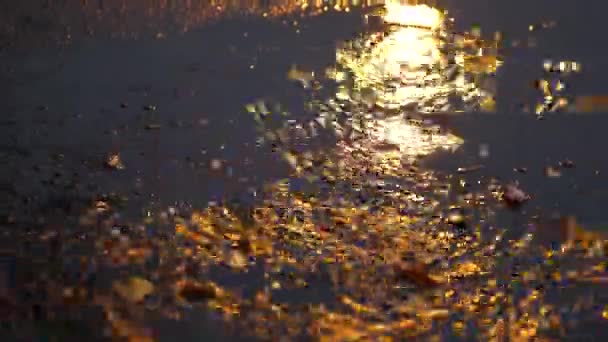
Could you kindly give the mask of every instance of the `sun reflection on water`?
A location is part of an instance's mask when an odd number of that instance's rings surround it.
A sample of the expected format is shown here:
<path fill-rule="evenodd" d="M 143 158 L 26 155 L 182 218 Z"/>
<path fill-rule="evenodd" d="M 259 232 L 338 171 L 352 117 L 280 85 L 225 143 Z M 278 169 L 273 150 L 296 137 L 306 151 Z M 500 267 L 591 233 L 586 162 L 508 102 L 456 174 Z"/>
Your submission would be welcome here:
<path fill-rule="evenodd" d="M 417 8 L 423 13 L 412 18 L 423 18 L 428 15 L 432 18 L 442 18 L 438 10 L 425 6 L 396 5 L 391 3 L 385 17 L 389 17 L 391 24 L 396 21 L 393 16 L 400 19 L 399 26 L 393 26 L 386 32 L 372 34 L 349 43 L 343 48 L 338 50 L 336 56 L 337 61 L 342 70 L 351 73 L 354 80 L 354 92 L 371 87 L 376 104 L 384 108 L 397 108 L 410 105 L 410 110 L 426 113 L 431 112 L 447 112 L 479 109 L 480 105 L 489 99 L 493 99 L 494 80 L 491 76 L 501 64 L 496 55 L 497 50 L 482 49 L 467 49 L 461 41 L 463 37 L 449 33 L 439 24 L 425 26 L 398 13 L 418 13 Z M 424 19 L 433 23 L 435 19 Z"/>
<path fill-rule="evenodd" d="M 409 5 L 393 0 L 389 0 L 384 3 L 385 13 L 382 17 L 386 23 L 421 27 L 429 29 L 439 29 L 444 23 L 444 14 L 438 9 L 425 4 Z"/>

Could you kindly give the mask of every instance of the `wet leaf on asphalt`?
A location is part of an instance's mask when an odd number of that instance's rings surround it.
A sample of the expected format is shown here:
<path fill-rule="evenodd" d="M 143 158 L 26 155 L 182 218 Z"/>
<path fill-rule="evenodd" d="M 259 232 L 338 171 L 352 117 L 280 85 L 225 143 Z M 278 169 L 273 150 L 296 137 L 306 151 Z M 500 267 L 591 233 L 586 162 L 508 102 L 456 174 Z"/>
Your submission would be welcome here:
<path fill-rule="evenodd" d="M 116 293 L 123 299 L 133 303 L 138 303 L 143 301 L 145 297 L 151 294 L 154 290 L 154 285 L 149 281 L 143 278 L 139 277 L 131 277 L 127 279 L 120 281 L 115 281 L 113 284 L 113 288 Z"/>

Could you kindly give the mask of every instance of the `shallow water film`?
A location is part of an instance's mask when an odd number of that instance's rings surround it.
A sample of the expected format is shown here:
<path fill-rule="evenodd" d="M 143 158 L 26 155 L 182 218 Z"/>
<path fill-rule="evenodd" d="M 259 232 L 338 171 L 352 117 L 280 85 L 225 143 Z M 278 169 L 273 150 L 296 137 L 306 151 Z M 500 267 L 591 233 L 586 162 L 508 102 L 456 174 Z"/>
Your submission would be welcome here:
<path fill-rule="evenodd" d="M 441 341 L 605 341 L 608 337 L 608 221 L 604 215 L 608 196 L 608 159 L 604 150 L 608 121 L 607 48 L 601 44 L 605 3 L 593 0 L 576 6 L 564 0 L 531 2 L 423 0 L 266 1 L 132 0 L 29 0 L 0 5 L 0 115 L 2 170 L 0 220 L 0 337 L 2 341 L 198 341 L 202 340 Z"/>

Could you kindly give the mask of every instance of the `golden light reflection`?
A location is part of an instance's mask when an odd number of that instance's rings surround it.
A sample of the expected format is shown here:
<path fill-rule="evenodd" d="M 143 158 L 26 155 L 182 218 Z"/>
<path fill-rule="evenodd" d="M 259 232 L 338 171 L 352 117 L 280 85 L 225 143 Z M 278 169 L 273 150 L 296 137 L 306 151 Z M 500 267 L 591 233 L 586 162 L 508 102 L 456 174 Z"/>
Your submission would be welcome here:
<path fill-rule="evenodd" d="M 404 120 L 400 117 L 378 120 L 371 133 L 370 138 L 376 141 L 395 145 L 399 150 L 402 157 L 407 156 L 411 156 L 418 157 L 430 154 L 438 149 L 454 150 L 462 144 L 462 139 L 452 134 L 431 133 L 407 120 Z M 438 127 L 434 128 L 439 131 Z"/>
<path fill-rule="evenodd" d="M 540 99 L 534 105 L 533 110 L 538 118 L 542 118 L 546 113 L 559 112 L 591 112 L 595 110 L 602 110 L 601 102 L 601 97 L 589 96 L 579 96 L 573 100 L 568 90 L 567 78 L 582 71 L 580 63 L 573 61 L 563 61 L 555 62 L 547 59 L 543 63 L 544 77 L 534 82 L 535 87 L 539 94 Z"/>
<path fill-rule="evenodd" d="M 480 48 L 468 49 L 469 45 L 484 46 L 480 40 L 465 43 L 465 36 L 451 37 L 439 21 L 443 19 L 440 11 L 425 5 L 413 5 L 389 3 L 384 15 L 394 22 L 399 18 L 399 25 L 389 25 L 386 31 L 370 33 L 352 41 L 346 42 L 336 51 L 336 66 L 328 69 L 326 75 L 339 84 L 335 98 L 315 106 L 319 116 L 310 124 L 334 131 L 339 138 L 342 158 L 354 164 L 365 164 L 368 159 L 358 160 L 344 156 L 357 151 L 369 151 L 369 157 L 386 172 L 401 167 L 401 161 L 411 161 L 440 149 L 457 149 L 463 140 L 447 132 L 440 126 L 416 119 L 415 115 L 433 112 L 450 113 L 466 110 L 493 110 L 494 103 L 493 74 L 499 65 L 496 55 L 480 55 Z M 312 75 L 291 69 L 287 78 L 310 85 Z M 435 23 L 424 28 L 423 22 L 411 19 L 425 17 L 422 21 Z M 467 70 L 467 67 L 478 67 L 475 71 Z M 364 167 L 352 165 L 353 169 Z"/>
<path fill-rule="evenodd" d="M 410 5 L 401 1 L 387 0 L 384 5 L 385 11 L 383 18 L 386 23 L 420 27 L 431 29 L 438 29 L 443 25 L 444 19 L 444 15 L 439 9 L 423 4 Z"/>
<path fill-rule="evenodd" d="M 375 104 L 388 109 L 410 106 L 410 110 L 425 113 L 485 109 L 489 108 L 488 104 L 493 98 L 495 90 L 493 75 L 501 64 L 496 49 L 483 48 L 469 49 L 467 45 L 483 45 L 482 41 L 466 44 L 464 36 L 447 34 L 444 29 L 435 30 L 431 28 L 440 28 L 441 24 L 433 24 L 426 28 L 397 26 L 385 33 L 368 35 L 348 44 L 337 51 L 336 60 L 340 68 L 351 73 L 355 84 L 354 89 L 355 93 L 365 89 L 371 90 L 375 99 Z M 419 18 L 427 15 L 430 19 L 423 19 L 430 22 L 441 19 L 440 12 L 425 5 L 403 5 L 390 3 L 387 14 L 401 19 L 400 24 L 411 22 L 418 23 L 410 20 L 409 13 L 422 13 Z M 401 16 L 401 11 L 409 14 Z M 456 96 L 457 104 L 453 101 Z"/>

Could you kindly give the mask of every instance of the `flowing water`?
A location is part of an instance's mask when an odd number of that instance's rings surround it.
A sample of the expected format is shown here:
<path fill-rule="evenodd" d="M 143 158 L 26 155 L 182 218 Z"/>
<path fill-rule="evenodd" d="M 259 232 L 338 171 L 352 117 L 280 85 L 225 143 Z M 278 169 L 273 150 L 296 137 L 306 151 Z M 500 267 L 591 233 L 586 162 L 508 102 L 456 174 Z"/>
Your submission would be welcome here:
<path fill-rule="evenodd" d="M 581 116 L 576 113 L 602 110 L 602 97 L 586 72 L 593 69 L 600 78 L 602 61 L 542 50 L 553 30 L 561 33 L 556 9 L 531 24 L 499 19 L 464 29 L 461 23 L 484 9 L 438 1 L 432 3 L 216 2 L 170 1 L 29 1 L 7 11 L 0 37 L 5 93 L 2 154 L 8 159 L 2 252 L 2 333 L 10 340 L 78 340 L 84 338 L 141 340 L 260 339 L 283 340 L 515 340 L 601 339 L 606 329 L 606 234 L 601 207 L 607 160 L 596 148 L 601 147 L 605 119 L 599 112 Z"/>

